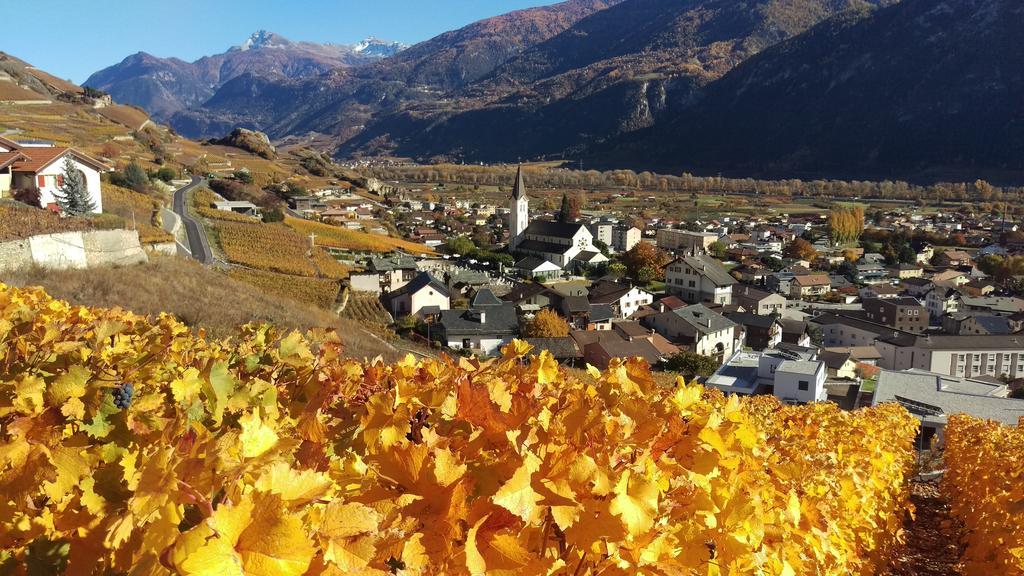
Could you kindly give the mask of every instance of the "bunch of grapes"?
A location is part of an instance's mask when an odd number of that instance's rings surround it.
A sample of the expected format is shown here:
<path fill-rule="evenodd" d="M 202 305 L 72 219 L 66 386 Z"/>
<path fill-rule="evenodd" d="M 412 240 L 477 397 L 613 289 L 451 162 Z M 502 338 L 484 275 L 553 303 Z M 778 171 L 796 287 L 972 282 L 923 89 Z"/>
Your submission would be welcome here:
<path fill-rule="evenodd" d="M 132 384 L 129 383 L 125 383 L 116 388 L 112 391 L 115 406 L 121 409 L 126 409 L 130 406 L 134 390 Z"/>

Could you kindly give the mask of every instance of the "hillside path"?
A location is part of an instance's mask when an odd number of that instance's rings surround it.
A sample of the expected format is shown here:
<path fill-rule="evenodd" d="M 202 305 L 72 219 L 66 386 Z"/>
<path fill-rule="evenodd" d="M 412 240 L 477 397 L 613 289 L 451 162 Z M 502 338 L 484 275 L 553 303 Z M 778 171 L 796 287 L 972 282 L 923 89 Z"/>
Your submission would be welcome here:
<path fill-rule="evenodd" d="M 214 259 L 205 228 L 190 215 L 188 208 L 189 192 L 198 187 L 207 184 L 204 179 L 198 176 L 193 176 L 191 183 L 175 191 L 173 203 L 173 210 L 182 220 L 185 226 L 189 247 L 193 258 L 203 264 L 212 264 Z"/>
<path fill-rule="evenodd" d="M 948 504 L 942 496 L 936 483 L 913 481 L 911 489 L 911 501 L 916 509 L 914 521 L 908 517 L 905 521 L 906 543 L 902 549 L 897 552 L 887 574 L 891 576 L 948 576 L 960 574 L 957 568 L 961 551 L 959 542 L 961 529 L 960 523 L 951 516 Z"/>

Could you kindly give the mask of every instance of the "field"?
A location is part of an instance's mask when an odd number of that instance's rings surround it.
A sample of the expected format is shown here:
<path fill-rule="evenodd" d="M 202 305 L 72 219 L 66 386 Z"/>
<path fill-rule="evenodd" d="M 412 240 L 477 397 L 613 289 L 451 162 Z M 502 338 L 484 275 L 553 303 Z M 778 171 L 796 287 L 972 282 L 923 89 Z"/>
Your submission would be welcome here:
<path fill-rule="evenodd" d="M 315 276 L 317 271 L 307 254 L 310 250 L 309 240 L 298 235 L 288 228 L 281 225 L 252 223 L 248 224 L 229 222 L 220 222 L 215 225 L 218 242 L 226 258 L 231 262 L 255 269 L 309 277 Z"/>
<path fill-rule="evenodd" d="M 140 241 L 144 244 L 170 242 L 174 240 L 173 236 L 160 227 L 160 212 L 163 202 L 152 196 L 136 192 L 132 190 L 104 183 L 103 188 L 103 212 L 114 214 L 124 219 L 126 227 L 130 228 L 134 224 L 139 233 Z"/>
<path fill-rule="evenodd" d="M 331 225 L 288 217 L 285 221 L 287 225 L 299 233 L 307 237 L 312 233 L 316 235 L 316 241 L 318 245 L 344 250 L 387 253 L 387 252 L 400 251 L 415 255 L 419 254 L 426 255 L 433 254 L 435 250 L 425 245 L 387 236 L 382 236 L 359 231 L 355 231 Z"/>
<path fill-rule="evenodd" d="M 77 217 L 62 218 L 58 215 L 50 211 L 32 207 L 12 201 L 4 201 L 0 206 L 0 242 L 21 239 L 40 234 L 49 234 L 58 232 L 81 231 L 93 229 L 96 225 L 91 218 Z"/>
<path fill-rule="evenodd" d="M 903 408 L 889 405 L 847 413 L 827 403 L 795 408 L 766 397 L 739 400 L 691 384 L 668 390 L 653 383 L 645 364 L 634 360 L 579 379 L 560 370 L 550 355 L 515 341 L 498 361 L 406 359 L 394 364 L 347 359 L 335 333 L 290 334 L 271 326 L 247 327 L 233 339 L 210 341 L 168 318 L 148 319 L 117 310 L 79 311 L 36 290 L 0 289 L 0 396 L 11 399 L 0 410 L 13 423 L 0 436 L 6 473 L 0 479 L 4 510 L 0 569 L 34 565 L 42 573 L 121 573 L 150 565 L 153 574 L 548 574 L 811 574 L 834 575 L 883 573 L 901 539 L 916 422 Z"/>
<path fill-rule="evenodd" d="M 133 130 L 138 130 L 150 120 L 147 114 L 140 109 L 134 107 L 123 105 L 112 105 L 97 109 L 97 113 L 110 120 L 123 125 Z"/>
<path fill-rule="evenodd" d="M 227 272 L 231 278 L 249 284 L 262 290 L 267 293 L 309 304 L 325 309 L 331 309 L 334 305 L 341 287 L 338 281 L 327 279 L 311 278 L 243 268 L 232 268 Z"/>
<path fill-rule="evenodd" d="M 394 339 L 397 335 L 389 328 L 393 322 L 393 318 L 384 307 L 377 296 L 373 294 L 349 291 L 347 304 L 341 316 L 356 322 L 385 339 Z"/>

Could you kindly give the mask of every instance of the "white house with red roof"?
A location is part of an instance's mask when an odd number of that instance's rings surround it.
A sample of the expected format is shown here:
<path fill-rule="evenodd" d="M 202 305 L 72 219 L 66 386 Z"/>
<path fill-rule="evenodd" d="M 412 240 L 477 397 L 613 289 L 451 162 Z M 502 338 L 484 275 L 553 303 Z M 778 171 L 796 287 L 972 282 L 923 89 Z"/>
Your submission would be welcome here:
<path fill-rule="evenodd" d="M 40 195 L 40 205 L 45 208 L 59 210 L 56 200 L 60 187 L 63 183 L 65 158 L 70 158 L 75 167 L 81 174 L 95 206 L 94 212 L 98 213 L 102 211 L 102 194 L 100 174 L 110 169 L 102 163 L 72 148 L 51 146 L 28 145 L 0 137 L 0 198 L 9 197 L 16 190 L 38 190 Z"/>

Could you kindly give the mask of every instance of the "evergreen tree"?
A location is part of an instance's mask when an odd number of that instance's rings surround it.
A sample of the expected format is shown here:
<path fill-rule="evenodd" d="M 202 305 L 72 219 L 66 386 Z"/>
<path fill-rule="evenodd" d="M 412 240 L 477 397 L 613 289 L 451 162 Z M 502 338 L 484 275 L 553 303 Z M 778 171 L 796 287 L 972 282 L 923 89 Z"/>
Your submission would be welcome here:
<path fill-rule="evenodd" d="M 558 216 L 559 221 L 563 222 L 569 222 L 570 204 L 568 196 L 566 193 L 563 193 L 560 210 Z"/>
<path fill-rule="evenodd" d="M 136 162 L 132 161 L 125 167 L 125 180 L 130 188 L 138 192 L 144 192 L 149 184 L 149 178 L 146 173 Z"/>
<path fill-rule="evenodd" d="M 63 212 L 70 215 L 80 215 L 92 212 L 97 208 L 89 193 L 85 179 L 70 157 L 65 157 L 63 179 L 56 195 L 56 199 Z"/>

